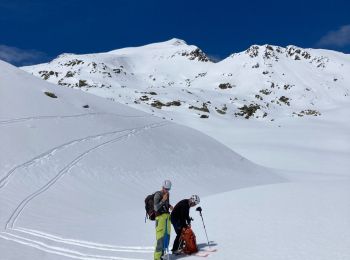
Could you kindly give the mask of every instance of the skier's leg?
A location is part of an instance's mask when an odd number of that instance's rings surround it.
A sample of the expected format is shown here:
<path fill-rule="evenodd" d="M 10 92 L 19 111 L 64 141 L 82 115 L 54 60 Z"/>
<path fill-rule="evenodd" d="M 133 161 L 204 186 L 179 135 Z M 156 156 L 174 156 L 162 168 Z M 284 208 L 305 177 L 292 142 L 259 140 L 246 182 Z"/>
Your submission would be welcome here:
<path fill-rule="evenodd" d="M 164 240 L 165 224 L 165 218 L 166 220 L 165 214 L 163 214 L 161 215 L 156 217 L 156 246 L 154 254 L 154 260 L 160 260 L 162 255 L 163 255 Z"/>
<path fill-rule="evenodd" d="M 179 242 L 181 234 L 181 228 L 178 223 L 173 223 L 173 226 L 176 233 L 176 237 L 174 241 L 173 246 L 171 251 L 174 252 L 178 250 L 179 248 Z"/>
<path fill-rule="evenodd" d="M 156 241 L 157 241 L 154 255 L 154 259 L 156 260 L 160 260 L 162 255 L 164 254 L 164 252 L 168 247 L 170 239 L 171 227 L 171 225 L 170 214 L 163 214 L 161 215 L 156 217 Z"/>
<path fill-rule="evenodd" d="M 168 260 L 169 258 L 169 246 L 170 238 L 171 228 L 171 224 L 170 215 L 169 214 L 165 214 L 168 215 L 165 218 L 165 222 L 164 239 L 163 250 L 163 254 L 168 254 Z"/>

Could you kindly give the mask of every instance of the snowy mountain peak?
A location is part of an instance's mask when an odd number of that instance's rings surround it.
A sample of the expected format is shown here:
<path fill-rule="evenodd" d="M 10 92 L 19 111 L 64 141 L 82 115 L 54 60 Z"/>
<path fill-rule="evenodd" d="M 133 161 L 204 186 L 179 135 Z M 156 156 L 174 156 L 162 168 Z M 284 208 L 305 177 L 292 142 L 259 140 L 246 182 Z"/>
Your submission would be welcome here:
<path fill-rule="evenodd" d="M 306 49 L 300 48 L 296 46 L 290 45 L 286 47 L 277 46 L 266 44 L 264 45 L 254 45 L 250 46 L 246 51 L 242 52 L 250 57 L 250 58 L 261 57 L 265 59 L 274 59 L 277 61 L 280 57 L 284 56 L 285 57 L 290 57 L 295 60 L 299 60 L 302 58 L 306 59 L 310 59 L 311 55 Z M 232 57 L 237 56 L 234 54 L 230 56 Z"/>
<path fill-rule="evenodd" d="M 177 46 L 183 45 L 187 45 L 187 44 L 184 40 L 176 38 L 173 38 L 167 41 L 166 42 L 172 45 Z"/>
<path fill-rule="evenodd" d="M 174 51 L 174 50 L 185 49 L 193 48 L 192 46 L 186 45 L 188 44 L 184 41 L 180 39 L 174 38 L 171 39 L 166 41 L 153 43 L 148 44 L 134 47 L 129 47 L 113 50 L 108 53 L 113 53 L 117 54 L 125 52 L 125 53 L 142 52 L 148 51 L 161 52 L 165 50 Z"/>
<path fill-rule="evenodd" d="M 149 44 L 142 46 L 125 48 L 114 50 L 107 53 L 111 54 L 130 57 L 132 56 L 142 57 L 148 59 L 158 59 L 185 58 L 190 60 L 194 60 L 204 62 L 211 61 L 204 52 L 195 45 L 188 45 L 185 41 L 175 38 L 174 38 L 167 41 Z"/>
<path fill-rule="evenodd" d="M 187 116 L 204 119 L 217 118 L 227 120 L 238 118 L 254 119 L 273 121 L 278 118 L 287 117 L 321 116 L 324 111 L 348 102 L 350 94 L 349 82 L 350 56 L 328 50 L 304 49 L 291 45 L 284 47 L 269 45 L 252 45 L 245 51 L 233 55 L 217 63 L 211 62 L 207 55 L 196 46 L 187 44 L 181 40 L 175 38 L 168 41 L 137 47 L 125 48 L 105 53 L 81 55 L 68 55 L 61 56 L 49 63 L 23 68 L 33 74 L 58 85 L 77 88 L 93 93 L 166 118 L 173 118 Z"/>
<path fill-rule="evenodd" d="M 234 58 L 234 57 L 242 55 L 246 55 L 253 59 L 255 58 L 267 60 L 275 60 L 276 62 L 280 59 L 289 58 L 290 60 L 301 61 L 305 61 L 314 64 L 319 67 L 324 67 L 329 60 L 329 56 L 333 56 L 334 52 L 333 51 L 312 49 L 306 49 L 291 45 L 284 47 L 266 44 L 264 45 L 254 45 L 250 46 L 247 50 L 240 53 L 235 53 L 230 56 L 230 58 Z M 335 53 L 340 54 L 336 52 Z"/>

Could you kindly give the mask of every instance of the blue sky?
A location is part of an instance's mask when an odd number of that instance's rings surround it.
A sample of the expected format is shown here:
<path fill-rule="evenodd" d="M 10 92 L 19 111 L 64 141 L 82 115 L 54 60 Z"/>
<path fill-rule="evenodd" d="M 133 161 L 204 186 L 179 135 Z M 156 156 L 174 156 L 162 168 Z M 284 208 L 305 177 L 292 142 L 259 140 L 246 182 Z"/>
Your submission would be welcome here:
<path fill-rule="evenodd" d="M 140 0 L 101 0 L 97 1 L 79 0 L 0 0 L 0 58 L 16 65 L 33 64 L 50 60 L 63 52 L 78 53 L 90 53 L 107 51 L 124 47 L 141 45 L 170 39 L 176 37 L 198 46 L 209 55 L 218 59 L 222 59 L 232 53 L 244 50 L 253 44 L 271 44 L 283 46 L 291 44 L 302 47 L 319 48 L 325 48 L 350 53 L 350 1 L 333 0 L 329 1 L 277 1 L 273 0 L 265 1 L 231 1 L 217 0 L 213 1 L 155 0 L 144 1 Z"/>

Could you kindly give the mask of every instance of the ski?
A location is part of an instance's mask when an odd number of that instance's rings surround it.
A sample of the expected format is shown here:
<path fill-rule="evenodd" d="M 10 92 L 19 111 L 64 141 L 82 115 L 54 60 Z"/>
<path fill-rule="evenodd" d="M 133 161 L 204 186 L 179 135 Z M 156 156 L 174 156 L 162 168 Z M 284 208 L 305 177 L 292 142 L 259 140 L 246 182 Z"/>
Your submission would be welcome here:
<path fill-rule="evenodd" d="M 191 255 L 189 256 L 207 257 L 211 254 L 209 252 L 203 251 L 198 251 L 198 252 Z"/>
<path fill-rule="evenodd" d="M 207 257 L 212 253 L 217 251 L 217 249 L 215 248 L 204 248 L 206 249 L 201 249 L 197 252 L 192 254 L 175 254 L 171 256 L 175 257 L 171 259 L 174 259 L 184 257 L 196 256 L 197 257 Z"/>
<path fill-rule="evenodd" d="M 194 254 L 195 256 L 206 257 L 210 255 L 212 253 L 217 251 L 217 249 L 215 248 L 202 248 L 204 249 L 200 249 L 197 253 Z"/>
<path fill-rule="evenodd" d="M 216 252 L 218 250 L 215 248 L 204 248 L 198 251 L 212 252 Z"/>
<path fill-rule="evenodd" d="M 177 259 L 191 257 L 208 257 L 210 253 L 209 252 L 199 251 L 199 252 L 191 254 L 175 254 L 171 255 L 171 258 L 169 259 Z"/>

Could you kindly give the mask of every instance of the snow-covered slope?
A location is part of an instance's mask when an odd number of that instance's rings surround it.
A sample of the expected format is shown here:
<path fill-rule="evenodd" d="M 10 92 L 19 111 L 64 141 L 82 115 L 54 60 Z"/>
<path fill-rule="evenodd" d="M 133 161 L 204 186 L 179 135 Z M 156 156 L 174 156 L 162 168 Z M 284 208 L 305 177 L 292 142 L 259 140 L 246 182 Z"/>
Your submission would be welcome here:
<path fill-rule="evenodd" d="M 248 188 L 212 196 L 203 202 L 203 213 L 206 223 L 209 239 L 214 240 L 215 247 L 219 249 L 210 259 L 277 260 L 285 259 L 292 260 L 310 259 L 321 260 L 337 259 L 342 260 L 350 259 L 350 199 L 350 179 L 346 181 L 340 181 L 321 182 L 317 181 L 297 183 L 288 183 Z M 202 225 L 197 214 L 193 213 L 196 218 L 194 228 L 200 241 L 206 241 Z M 216 203 L 219 201 L 225 201 L 225 203 Z M 216 212 L 222 212 L 219 217 Z"/>
<path fill-rule="evenodd" d="M 194 193 L 205 196 L 244 187 L 282 182 L 286 179 L 269 170 L 254 164 L 213 139 L 197 131 L 99 97 L 68 88 L 58 88 L 0 60 L 0 232 L 0 258 L 13 260 L 56 259 L 152 259 L 154 232 L 152 223 L 144 224 L 144 196 L 160 188 L 162 180 L 167 178 L 173 180 L 172 201 L 175 202 Z"/>

